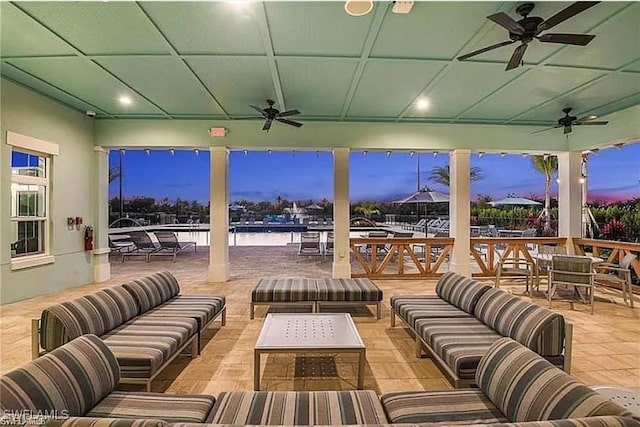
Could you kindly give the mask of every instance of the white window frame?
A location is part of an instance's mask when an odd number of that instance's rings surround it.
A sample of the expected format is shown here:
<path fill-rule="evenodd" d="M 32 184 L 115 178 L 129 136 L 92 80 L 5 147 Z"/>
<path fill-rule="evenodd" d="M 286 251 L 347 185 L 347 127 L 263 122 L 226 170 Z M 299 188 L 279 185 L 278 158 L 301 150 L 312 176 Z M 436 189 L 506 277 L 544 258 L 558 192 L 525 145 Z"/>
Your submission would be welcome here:
<path fill-rule="evenodd" d="M 10 184 L 34 185 L 43 186 L 45 189 L 45 215 L 36 217 L 28 216 L 10 216 L 10 222 L 39 221 L 43 221 L 43 252 L 38 254 L 15 257 L 11 257 L 11 269 L 15 270 L 53 263 L 55 259 L 51 252 L 51 213 L 50 215 L 52 157 L 59 155 L 59 148 L 57 144 L 9 131 L 7 131 L 6 143 L 11 146 L 12 151 L 39 156 L 45 159 L 45 177 L 38 177 L 11 173 Z M 9 156 L 10 162 L 13 156 Z M 12 197 L 12 191 L 9 196 Z"/>

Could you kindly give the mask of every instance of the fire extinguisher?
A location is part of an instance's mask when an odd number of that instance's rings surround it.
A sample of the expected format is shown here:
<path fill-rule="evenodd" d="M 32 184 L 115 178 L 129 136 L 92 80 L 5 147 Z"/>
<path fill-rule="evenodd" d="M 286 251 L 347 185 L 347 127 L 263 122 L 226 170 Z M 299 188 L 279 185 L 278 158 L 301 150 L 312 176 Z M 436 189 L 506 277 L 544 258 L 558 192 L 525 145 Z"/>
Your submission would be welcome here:
<path fill-rule="evenodd" d="M 93 240 L 93 227 L 89 226 L 85 227 L 85 232 L 84 241 L 85 251 L 89 251 L 93 250 L 93 245 L 94 247 Z"/>

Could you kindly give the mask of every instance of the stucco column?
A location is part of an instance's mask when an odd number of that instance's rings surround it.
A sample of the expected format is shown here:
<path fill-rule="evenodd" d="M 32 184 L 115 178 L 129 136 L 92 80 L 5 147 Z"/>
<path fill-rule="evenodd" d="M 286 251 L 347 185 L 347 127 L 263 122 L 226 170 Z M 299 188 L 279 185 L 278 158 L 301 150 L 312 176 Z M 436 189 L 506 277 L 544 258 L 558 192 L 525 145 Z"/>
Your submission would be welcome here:
<path fill-rule="evenodd" d="M 349 237 L 350 225 L 349 177 L 349 158 L 350 150 L 347 148 L 334 148 L 333 152 L 334 168 L 334 209 L 333 213 L 334 227 L 334 258 L 332 272 L 333 278 L 351 278 L 350 249 Z"/>
<path fill-rule="evenodd" d="M 94 147 L 95 181 L 95 212 L 93 222 L 83 224 L 86 226 L 92 226 L 94 230 L 94 248 L 92 252 L 93 260 L 93 278 L 94 282 L 103 282 L 110 279 L 110 270 L 109 255 L 110 251 L 108 239 L 109 215 L 109 202 L 108 198 L 109 186 L 109 150 L 98 146 Z"/>
<path fill-rule="evenodd" d="M 462 275 L 470 277 L 472 272 L 471 268 L 470 253 L 470 150 L 464 149 L 454 150 L 450 155 L 450 198 L 449 207 L 450 229 L 450 236 L 455 239 L 452 253 L 450 259 L 449 270 L 454 271 Z"/>
<path fill-rule="evenodd" d="M 567 252 L 570 254 L 574 253 L 574 247 L 572 242 L 572 238 L 579 238 L 581 235 L 582 227 L 581 223 L 582 217 L 582 187 L 581 183 L 582 161 L 582 153 L 573 151 L 575 152 L 564 152 L 558 154 L 558 177 L 559 181 L 558 190 L 559 209 L 558 210 L 558 237 L 567 237 Z"/>
<path fill-rule="evenodd" d="M 208 278 L 209 282 L 224 282 L 228 280 L 229 276 L 229 257 L 228 234 L 229 227 L 228 204 L 228 152 L 226 147 L 210 147 L 210 244 Z"/>

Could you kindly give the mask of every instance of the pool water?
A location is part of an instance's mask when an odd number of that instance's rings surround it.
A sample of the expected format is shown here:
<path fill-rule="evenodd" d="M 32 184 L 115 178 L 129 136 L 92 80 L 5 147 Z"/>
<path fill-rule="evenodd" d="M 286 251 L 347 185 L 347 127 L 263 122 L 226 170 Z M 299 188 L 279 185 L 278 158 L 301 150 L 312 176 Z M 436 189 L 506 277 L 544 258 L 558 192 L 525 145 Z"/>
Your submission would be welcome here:
<path fill-rule="evenodd" d="M 252 232 L 228 232 L 229 246 L 285 246 L 288 244 L 298 244 L 301 239 L 301 232 L 264 232 L 260 233 Z M 209 246 L 210 242 L 210 231 L 199 231 L 185 232 L 181 231 L 176 233 L 179 241 L 195 241 L 198 246 Z M 320 241 L 324 243 L 327 238 L 327 232 L 320 232 Z M 362 231 L 350 232 L 350 237 L 361 237 Z"/>

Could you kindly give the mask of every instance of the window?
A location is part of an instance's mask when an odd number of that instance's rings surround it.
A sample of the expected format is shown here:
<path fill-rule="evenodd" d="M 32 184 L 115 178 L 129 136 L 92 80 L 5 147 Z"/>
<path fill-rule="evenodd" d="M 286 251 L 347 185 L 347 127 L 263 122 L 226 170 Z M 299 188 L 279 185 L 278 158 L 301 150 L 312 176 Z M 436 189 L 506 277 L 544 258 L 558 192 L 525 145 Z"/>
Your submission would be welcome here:
<path fill-rule="evenodd" d="M 53 262 L 53 257 L 50 256 L 49 210 L 50 172 L 51 156 L 57 154 L 57 145 L 21 135 L 7 132 L 7 144 L 12 145 L 11 162 L 11 217 L 11 247 L 12 269 L 21 268 Z"/>

